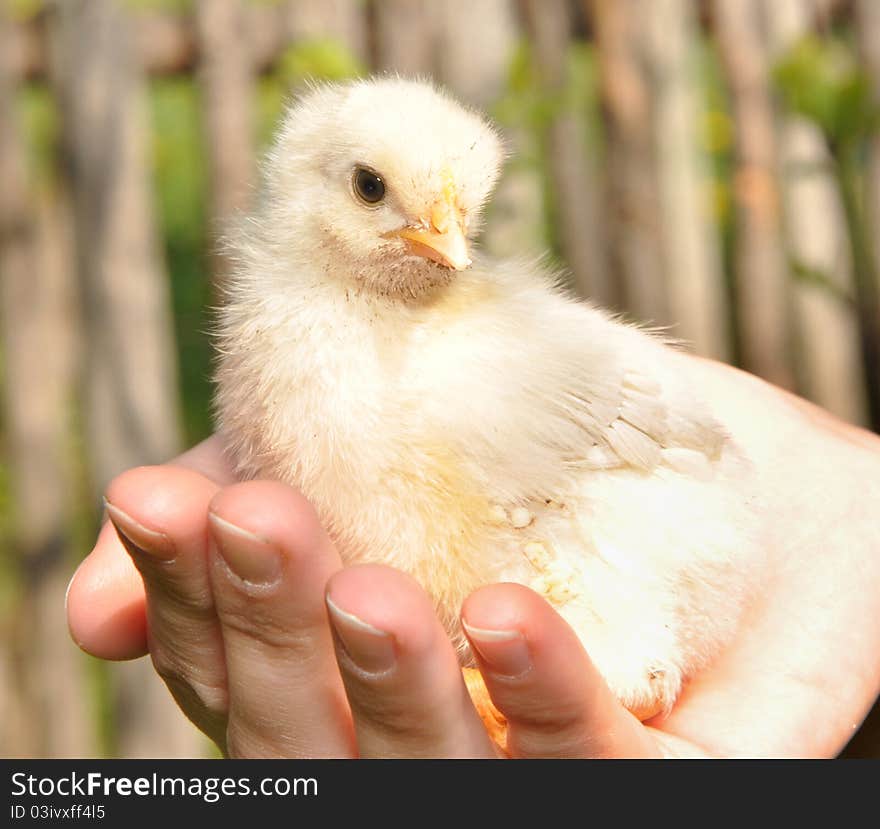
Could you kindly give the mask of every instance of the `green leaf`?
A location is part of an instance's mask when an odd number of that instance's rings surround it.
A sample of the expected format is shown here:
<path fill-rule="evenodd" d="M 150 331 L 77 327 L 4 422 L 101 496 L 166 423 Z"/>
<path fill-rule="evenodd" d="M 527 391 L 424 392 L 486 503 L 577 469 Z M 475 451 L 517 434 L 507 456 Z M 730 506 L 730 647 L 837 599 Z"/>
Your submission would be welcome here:
<path fill-rule="evenodd" d="M 858 142 L 876 130 L 880 113 L 873 97 L 870 79 L 857 62 L 851 47 L 839 38 L 819 38 L 814 35 L 807 35 L 799 40 L 777 64 L 773 72 L 774 80 L 784 102 L 791 111 L 808 119 L 817 125 L 832 144 L 840 145 Z"/>
<path fill-rule="evenodd" d="M 792 258 L 788 261 L 790 271 L 797 281 L 818 287 L 842 303 L 852 306 L 856 303 L 851 293 L 837 283 L 824 271 L 809 265 L 800 260 Z"/>
<path fill-rule="evenodd" d="M 280 78 L 290 87 L 297 87 L 310 80 L 319 80 L 340 81 L 362 76 L 366 70 L 353 53 L 341 42 L 328 38 L 315 38 L 301 41 L 290 47 L 281 58 L 279 66 Z"/>

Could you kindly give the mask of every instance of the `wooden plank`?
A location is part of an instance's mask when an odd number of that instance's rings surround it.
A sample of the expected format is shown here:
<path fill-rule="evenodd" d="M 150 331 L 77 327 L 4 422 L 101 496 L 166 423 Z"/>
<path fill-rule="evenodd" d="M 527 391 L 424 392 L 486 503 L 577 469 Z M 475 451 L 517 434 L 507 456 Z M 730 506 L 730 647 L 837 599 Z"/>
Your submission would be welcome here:
<path fill-rule="evenodd" d="M 784 258 L 778 178 L 778 148 L 770 81 L 769 53 L 758 0 L 714 0 L 714 27 L 723 73 L 730 97 L 734 124 L 735 164 L 733 195 L 736 213 L 734 261 L 740 358 L 744 368 L 784 388 L 794 389 L 795 381 L 790 351 L 791 335 L 791 313 L 790 290 Z"/>
<path fill-rule="evenodd" d="M 85 327 L 82 399 L 87 457 L 96 502 L 112 477 L 134 466 L 166 461 L 180 450 L 179 406 L 168 278 L 160 256 L 150 175 L 145 80 L 130 45 L 128 19 L 115 0 L 64 0 L 56 5 L 52 34 L 52 78 L 60 108 L 65 168 L 73 197 L 77 269 Z M 147 659 L 113 666 L 113 675 L 117 682 L 118 752 L 122 757 L 192 757 L 201 755 L 205 742 L 179 710 Z"/>
<path fill-rule="evenodd" d="M 650 91 L 643 65 L 645 44 L 642 23 L 644 12 L 638 0 L 585 0 L 585 11 L 592 24 L 597 45 L 600 96 L 605 122 L 605 203 L 612 267 L 624 290 L 624 309 L 639 320 L 652 325 L 668 326 L 671 322 L 662 255 L 656 167 L 652 136 Z"/>
<path fill-rule="evenodd" d="M 193 73 L 196 69 L 198 60 L 198 39 L 195 21 L 192 16 L 140 11 L 130 12 L 132 37 L 131 41 L 136 60 L 150 76 L 160 76 Z M 242 27 L 248 43 L 255 71 L 261 73 L 271 72 L 287 45 L 287 28 L 282 24 L 281 11 L 276 6 L 246 6 Z M 45 79 L 48 71 L 48 48 L 46 32 L 53 13 L 47 12 L 30 21 L 13 24 L 9 45 L 11 70 L 13 77 L 19 80 L 35 81 Z"/>
<path fill-rule="evenodd" d="M 197 0 L 195 17 L 197 26 L 199 57 L 198 71 L 203 117 L 203 141 L 208 162 L 210 250 L 215 289 L 221 286 L 232 266 L 222 251 L 219 241 L 226 233 L 233 220 L 249 206 L 254 172 L 253 62 L 248 40 L 241 37 L 245 7 L 241 0 Z"/>

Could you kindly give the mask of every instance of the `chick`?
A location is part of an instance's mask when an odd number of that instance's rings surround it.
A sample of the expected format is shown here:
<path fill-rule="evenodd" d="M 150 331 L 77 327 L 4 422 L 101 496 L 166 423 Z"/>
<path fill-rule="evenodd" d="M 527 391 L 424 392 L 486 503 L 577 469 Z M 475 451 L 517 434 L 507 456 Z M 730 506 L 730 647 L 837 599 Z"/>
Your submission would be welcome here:
<path fill-rule="evenodd" d="M 216 408 L 219 428 L 240 476 L 278 478 L 299 488 L 312 502 L 347 563 L 384 562 L 411 573 L 428 590 L 465 666 L 472 659 L 457 620 L 463 598 L 483 584 L 506 581 L 522 583 L 541 593 L 573 627 L 619 701 L 642 719 L 671 708 L 685 680 L 706 666 L 734 635 L 756 574 L 759 551 L 750 463 L 706 406 L 688 375 L 687 358 L 658 338 L 566 294 L 556 276 L 536 262 L 491 261 L 471 249 L 503 160 L 502 143 L 486 120 L 425 83 L 386 78 L 313 88 L 290 109 L 264 165 L 261 199 L 231 244 L 238 263 L 219 316 Z"/>

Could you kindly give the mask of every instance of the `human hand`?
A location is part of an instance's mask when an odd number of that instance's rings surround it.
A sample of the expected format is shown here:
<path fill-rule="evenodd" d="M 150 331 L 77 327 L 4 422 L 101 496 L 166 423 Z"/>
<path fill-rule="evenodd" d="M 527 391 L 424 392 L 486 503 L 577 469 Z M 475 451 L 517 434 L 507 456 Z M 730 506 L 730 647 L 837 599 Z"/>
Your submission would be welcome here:
<path fill-rule="evenodd" d="M 129 471 L 108 489 L 111 516 L 130 539 L 126 556 L 109 522 L 71 584 L 68 603 L 71 632 L 83 648 L 102 658 L 130 658 L 148 651 L 184 711 L 231 756 L 496 756 L 496 751 L 469 701 L 454 655 L 425 595 L 409 578 L 387 567 L 344 568 L 306 500 L 285 486 L 267 482 L 233 483 L 214 438 L 171 465 Z M 615 702 L 572 631 L 537 594 L 515 585 L 492 585 L 475 592 L 461 612 L 492 699 L 509 721 L 508 750 L 512 756 L 832 756 L 842 749 L 880 690 L 880 546 L 876 524 L 880 494 L 880 440 L 751 377 L 718 364 L 694 360 L 694 376 L 755 461 L 778 526 L 763 592 L 734 643 L 711 668 L 688 685 L 670 716 L 642 725 Z M 268 563 L 270 546 L 281 555 L 278 566 Z M 515 662 L 525 654 L 531 667 Z"/>
<path fill-rule="evenodd" d="M 366 566 L 345 569 L 308 503 L 290 488 L 270 481 L 222 485 L 189 469 L 172 465 L 131 470 L 115 480 L 107 492 L 110 517 L 91 556 L 78 571 L 67 598 L 73 636 L 88 652 L 107 658 L 130 658 L 148 652 L 186 715 L 231 756 L 493 757 L 498 755 L 467 695 L 455 655 L 427 597 L 409 577 L 388 567 Z M 571 670 L 570 651 L 581 654 L 585 670 L 595 673 L 569 627 L 535 594 L 517 585 L 496 585 L 471 596 L 464 613 L 474 628 L 517 626 L 527 635 L 537 669 L 508 689 L 501 680 L 498 703 L 509 718 L 518 752 L 527 757 L 567 752 L 553 747 L 550 709 L 563 718 L 581 706 L 583 676 Z M 532 702 L 554 696 L 543 685 L 548 677 L 559 684 L 556 709 L 536 708 Z M 482 646 L 486 651 L 510 659 L 510 646 L 502 642 Z M 637 736 L 638 722 L 620 708 L 621 725 Z M 124 553 L 113 524 L 127 539 Z M 199 452 L 211 452 L 217 443 L 210 441 Z"/>

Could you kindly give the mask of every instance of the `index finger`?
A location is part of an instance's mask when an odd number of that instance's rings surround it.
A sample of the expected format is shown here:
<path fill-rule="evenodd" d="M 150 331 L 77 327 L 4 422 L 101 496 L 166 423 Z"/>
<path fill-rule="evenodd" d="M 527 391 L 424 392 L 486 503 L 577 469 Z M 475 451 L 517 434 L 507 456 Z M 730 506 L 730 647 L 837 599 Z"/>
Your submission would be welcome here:
<path fill-rule="evenodd" d="M 75 572 L 68 588 L 66 603 L 69 629 L 72 637 L 79 647 L 96 657 L 111 660 L 123 660 L 139 658 L 147 653 L 145 592 L 142 579 L 111 523 L 105 521 L 94 547 Z M 225 459 L 220 439 L 215 434 L 170 461 L 169 465 L 186 467 L 221 485 L 233 482 L 235 478 L 231 466 Z"/>
<path fill-rule="evenodd" d="M 226 457 L 221 440 L 218 435 L 212 435 L 169 462 L 170 465 L 186 467 L 201 474 L 218 485 L 223 486 L 236 482 L 236 478 L 231 465 Z"/>

